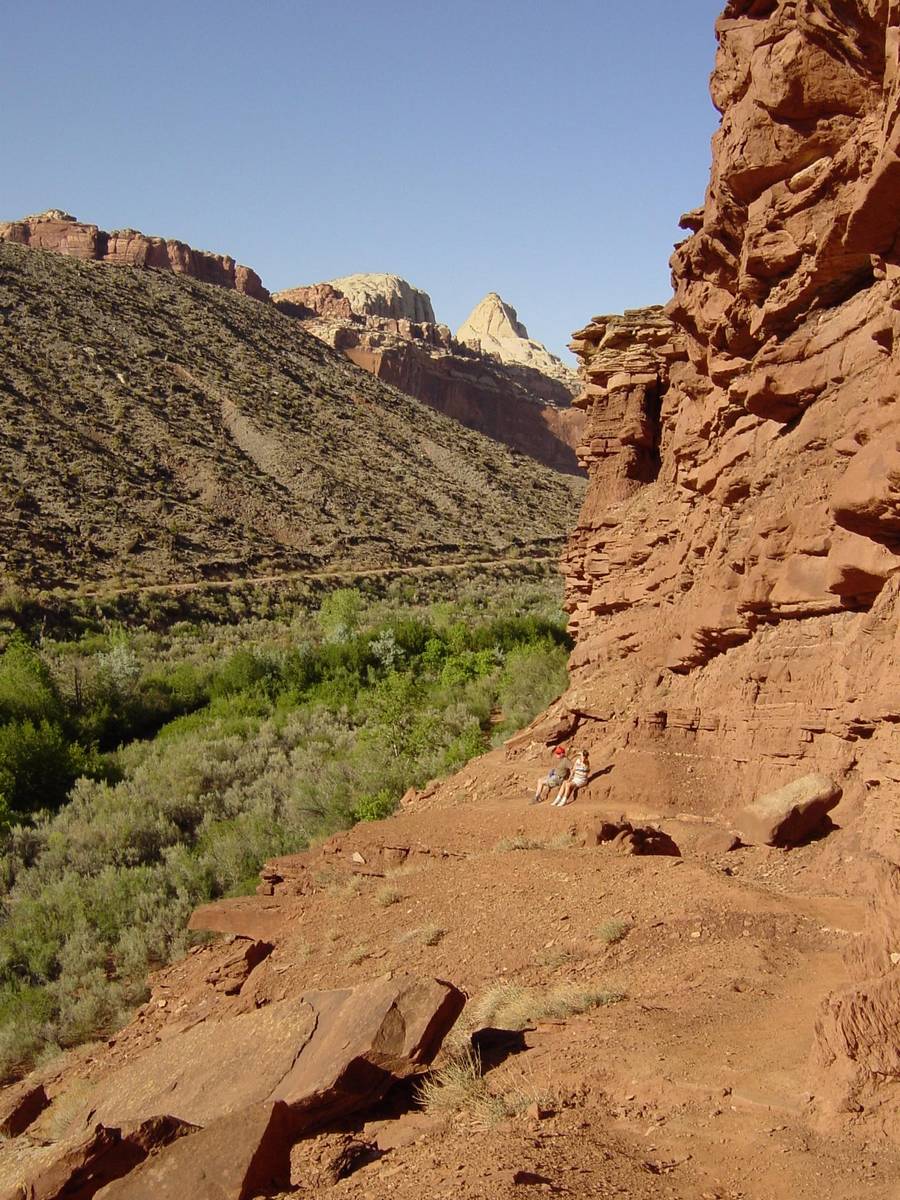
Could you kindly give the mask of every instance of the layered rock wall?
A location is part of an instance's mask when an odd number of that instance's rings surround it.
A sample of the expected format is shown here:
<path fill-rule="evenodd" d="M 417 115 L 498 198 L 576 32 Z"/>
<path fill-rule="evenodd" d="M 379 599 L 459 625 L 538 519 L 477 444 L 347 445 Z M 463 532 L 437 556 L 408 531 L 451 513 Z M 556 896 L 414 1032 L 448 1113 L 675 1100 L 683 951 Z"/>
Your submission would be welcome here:
<path fill-rule="evenodd" d="M 393 275 L 355 276 L 279 292 L 273 298 L 280 309 L 303 323 L 305 329 L 347 355 L 357 365 L 441 412 L 557 470 L 576 474 L 579 469 L 575 452 L 584 422 L 584 414 L 570 403 L 577 386 L 574 373 L 526 334 L 519 337 L 524 349 L 502 356 L 456 340 L 447 326 L 436 322 L 429 296 Z M 510 336 L 503 345 L 512 344 L 517 338 Z"/>
<path fill-rule="evenodd" d="M 196 250 L 181 241 L 148 236 L 133 230 L 102 231 L 96 225 L 83 223 L 58 210 L 50 211 L 18 221 L 0 223 L 0 239 L 85 260 L 100 260 L 110 264 L 171 271 L 193 277 L 203 282 L 237 291 L 262 301 L 268 301 L 269 295 L 258 275 L 251 268 L 238 264 L 229 256 Z"/>
<path fill-rule="evenodd" d="M 726 819 L 761 792 L 815 770 L 838 781 L 845 795 L 835 819 L 857 835 L 873 900 L 872 927 L 854 957 L 860 983 L 830 1000 L 819 1023 L 818 1054 L 845 1107 L 887 1104 L 885 1084 L 900 1081 L 900 950 L 893 932 L 900 918 L 900 365 L 900 2 L 889 0 L 731 0 L 717 26 L 719 49 L 711 94 L 722 114 L 705 205 L 681 219 L 690 234 L 672 258 L 674 298 L 667 308 L 594 319 L 572 344 L 583 364 L 584 390 L 576 402 L 588 415 L 579 455 L 590 474 L 589 492 L 564 564 L 573 631 L 572 686 L 544 729 L 547 739 L 570 734 L 604 747 L 602 787 L 617 801 L 644 800 L 663 811 L 690 808 Z M 896 1110 L 885 1120 L 900 1134 Z"/>

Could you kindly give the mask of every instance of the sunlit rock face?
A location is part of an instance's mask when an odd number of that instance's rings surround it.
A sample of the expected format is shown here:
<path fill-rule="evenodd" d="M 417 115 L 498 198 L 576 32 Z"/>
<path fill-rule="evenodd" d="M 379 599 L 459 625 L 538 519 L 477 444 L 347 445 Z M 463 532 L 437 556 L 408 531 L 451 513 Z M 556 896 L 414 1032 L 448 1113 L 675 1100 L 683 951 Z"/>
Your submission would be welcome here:
<path fill-rule="evenodd" d="M 255 271 L 236 262 L 230 256 L 197 250 L 178 240 L 152 237 L 131 229 L 106 232 L 91 224 L 83 223 L 61 210 L 51 209 L 16 221 L 0 222 L 0 241 L 9 241 L 85 260 L 100 260 L 112 265 L 171 271 L 198 279 L 202 282 L 238 291 L 261 301 L 268 301 L 269 295 Z"/>
<path fill-rule="evenodd" d="M 552 379 L 556 379 L 567 388 L 574 387 L 575 373 L 541 343 L 530 337 L 526 327 L 519 321 L 516 310 L 495 292 L 491 292 L 475 307 L 457 331 L 456 338 L 458 342 L 505 365 L 531 368 Z"/>
<path fill-rule="evenodd" d="M 590 473 L 589 492 L 564 563 L 575 648 L 571 689 L 536 732 L 549 740 L 574 734 L 599 748 L 609 770 L 595 785 L 624 806 L 639 799 L 658 811 L 692 810 L 728 819 L 753 798 L 814 772 L 836 781 L 844 798 L 834 817 L 844 831 L 822 849 L 831 887 L 868 888 L 877 901 L 877 918 L 854 952 L 859 984 L 829 1001 L 819 1023 L 816 1055 L 827 1082 L 816 1089 L 825 1109 L 878 1105 L 888 1128 L 900 1132 L 887 1085 L 900 1079 L 900 947 L 891 942 L 900 914 L 900 373 L 895 347 L 900 341 L 900 2 L 893 0 L 732 0 L 720 19 L 712 95 L 721 115 L 705 204 L 681 219 L 689 235 L 672 258 L 674 296 L 667 307 L 593 319 L 572 344 L 582 363 L 583 391 L 576 401 L 588 418 L 578 454 Z"/>
<path fill-rule="evenodd" d="M 429 294 L 394 275 L 366 273 L 295 288 L 275 294 L 274 301 L 281 310 L 302 322 L 305 329 L 347 355 L 354 363 L 432 407 L 554 469 L 576 475 L 579 471 L 575 451 L 584 423 L 583 413 L 570 404 L 578 386 L 576 373 L 529 336 L 512 309 L 492 293 L 478 305 L 455 338 L 447 325 L 437 323 Z"/>

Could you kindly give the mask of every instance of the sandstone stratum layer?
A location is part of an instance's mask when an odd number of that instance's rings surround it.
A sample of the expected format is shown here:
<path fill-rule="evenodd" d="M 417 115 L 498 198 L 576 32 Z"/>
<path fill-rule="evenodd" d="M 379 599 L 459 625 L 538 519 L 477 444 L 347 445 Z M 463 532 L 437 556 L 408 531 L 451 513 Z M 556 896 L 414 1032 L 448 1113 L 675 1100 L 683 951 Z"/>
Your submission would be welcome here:
<path fill-rule="evenodd" d="M 0 222 L 0 241 L 7 241 L 84 260 L 99 260 L 112 265 L 162 270 L 186 275 L 206 283 L 238 291 L 260 301 L 268 301 L 269 295 L 255 271 L 236 262 L 229 256 L 194 249 L 181 241 L 151 236 L 129 229 L 106 232 L 91 224 L 82 222 L 60 210 L 52 209 L 17 221 Z"/>
<path fill-rule="evenodd" d="M 900 1073 L 900 975 L 896 930 L 900 914 L 900 427 L 900 202 L 900 4 L 893 0 L 731 0 L 717 25 L 719 48 L 710 90 L 721 115 L 705 204 L 681 219 L 689 234 L 672 259 L 674 297 L 667 307 L 596 318 L 573 337 L 585 384 L 576 402 L 588 415 L 579 455 L 591 478 L 579 525 L 564 559 L 574 649 L 570 691 L 540 728 L 547 739 L 575 737 L 594 746 L 608 799 L 625 804 L 640 795 L 664 811 L 685 808 L 728 820 L 750 801 L 814 772 L 842 787 L 833 870 L 849 889 L 865 887 L 873 899 L 871 927 L 852 949 L 859 983 L 830 998 L 816 1027 L 821 1086 L 814 1089 L 824 1107 L 873 1112 L 900 1137 L 897 1089 Z"/>
<path fill-rule="evenodd" d="M 394 275 L 373 274 L 351 276 L 275 293 L 273 300 L 284 312 L 300 320 L 304 328 L 377 377 L 461 422 L 559 471 L 579 472 L 575 451 L 581 436 L 585 416 L 571 404 L 578 387 L 576 374 L 538 342 L 529 339 L 514 310 L 493 293 L 473 311 L 465 341 L 462 337 L 465 325 L 455 339 L 448 326 L 437 322 L 429 295 Z"/>

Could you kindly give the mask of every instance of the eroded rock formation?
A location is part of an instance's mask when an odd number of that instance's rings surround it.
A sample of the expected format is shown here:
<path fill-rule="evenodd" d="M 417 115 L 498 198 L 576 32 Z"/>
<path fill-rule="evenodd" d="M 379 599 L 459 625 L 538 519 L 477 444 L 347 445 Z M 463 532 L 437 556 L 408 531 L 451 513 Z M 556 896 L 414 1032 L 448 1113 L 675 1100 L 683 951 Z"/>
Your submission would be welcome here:
<path fill-rule="evenodd" d="M 583 414 L 570 403 L 577 389 L 576 374 L 538 343 L 530 339 L 511 308 L 492 293 L 475 311 L 484 339 L 477 338 L 474 325 L 468 330 L 468 342 L 454 338 L 446 325 L 437 323 L 429 295 L 394 275 L 357 275 L 279 292 L 273 298 L 280 309 L 301 321 L 306 329 L 379 378 L 463 423 L 559 471 L 578 472 L 575 450 L 584 424 Z"/>
<path fill-rule="evenodd" d="M 527 329 L 518 319 L 517 311 L 495 292 L 491 292 L 476 306 L 457 331 L 456 340 L 480 353 L 496 359 L 503 364 L 531 368 L 570 387 L 573 381 L 573 372 L 539 342 L 529 337 Z"/>
<path fill-rule="evenodd" d="M 238 264 L 229 256 L 196 250 L 181 241 L 153 237 L 128 229 L 106 232 L 91 224 L 83 223 L 61 210 L 50 210 L 17 221 L 0 223 L 0 241 L 9 241 L 86 260 L 99 260 L 112 264 L 171 271 L 193 277 L 203 282 L 235 290 L 262 301 L 270 297 L 259 277 L 251 268 Z"/>
<path fill-rule="evenodd" d="M 601 763 L 612 799 L 645 795 L 661 808 L 689 807 L 726 819 L 758 796 L 814 772 L 844 789 L 835 820 L 858 831 L 873 901 L 871 929 L 855 952 L 856 985 L 830 999 L 818 1026 L 818 1059 L 828 1070 L 819 1095 L 843 1108 L 878 1105 L 896 1136 L 900 1122 L 889 1087 L 900 1079 L 900 951 L 894 934 L 900 914 L 900 630 L 900 374 L 895 348 L 900 341 L 900 2 L 888 0 L 731 0 L 717 26 L 719 49 L 711 94 L 722 114 L 705 205 L 681 219 L 690 234 L 672 258 L 674 298 L 668 307 L 594 319 L 572 343 L 583 364 L 586 431 L 578 453 L 590 472 L 590 490 L 564 565 L 574 634 L 571 689 L 543 729 L 548 740 L 570 733 L 605 748 Z"/>

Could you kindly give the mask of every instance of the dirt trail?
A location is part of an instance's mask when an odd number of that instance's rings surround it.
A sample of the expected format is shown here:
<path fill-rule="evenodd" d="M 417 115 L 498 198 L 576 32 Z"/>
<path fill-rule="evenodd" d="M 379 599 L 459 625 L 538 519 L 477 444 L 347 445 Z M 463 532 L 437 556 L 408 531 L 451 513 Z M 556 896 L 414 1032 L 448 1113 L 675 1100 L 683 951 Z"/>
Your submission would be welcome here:
<path fill-rule="evenodd" d="M 559 563 L 558 555 L 540 555 L 443 562 L 436 564 L 397 565 L 366 569 L 352 568 L 313 572 L 296 572 L 239 577 L 220 580 L 197 580 L 169 583 L 157 583 L 132 586 L 76 591 L 73 595 L 79 598 L 108 598 L 121 595 L 157 593 L 162 594 L 179 594 L 199 590 L 222 590 L 284 583 L 323 580 L 348 580 L 384 577 L 394 575 L 428 575 L 482 568 L 488 569 L 529 563 L 538 564 Z"/>
<path fill-rule="evenodd" d="M 216 1012 L 244 1011 L 310 988 L 347 985 L 400 969 L 451 979 L 476 999 L 500 984 L 543 992 L 562 985 L 623 992 L 623 1001 L 559 1021 L 543 1019 L 526 1028 L 517 1051 L 487 1062 L 490 1088 L 523 1110 L 494 1125 L 465 1110 L 445 1119 L 417 1113 L 402 1096 L 349 1129 L 379 1142 L 384 1153 L 326 1191 L 308 1191 L 342 1200 L 496 1199 L 544 1194 L 696 1200 L 896 1200 L 900 1158 L 869 1129 L 846 1127 L 824 1134 L 818 1121 L 809 1058 L 815 1014 L 822 999 L 845 979 L 842 955 L 861 923 L 862 907 L 833 864 L 856 850 L 849 829 L 789 854 L 756 847 L 703 858 L 684 845 L 684 857 L 622 857 L 607 846 L 584 846 L 578 840 L 608 814 L 600 784 L 590 784 L 583 801 L 562 810 L 527 804 L 543 759 L 509 762 L 495 750 L 385 822 L 367 823 L 286 864 L 274 894 L 244 900 L 247 910 L 281 921 L 275 949 L 233 998 L 214 993 L 206 980 L 228 944 L 216 941 L 160 974 L 138 1019 L 101 1053 L 91 1051 L 52 1084 L 64 1113 L 67 1095 L 96 1096 L 111 1070 L 170 1032 Z M 298 1153 L 297 1181 L 329 1141 L 323 1134 Z M 619 941 L 608 937 L 611 921 L 625 924 Z M 534 1097 L 546 1106 L 538 1118 L 526 1110 Z M 291 880 L 302 877 L 312 886 L 300 895 Z M 9 1168 L 0 1150 L 0 1183 Z"/>

